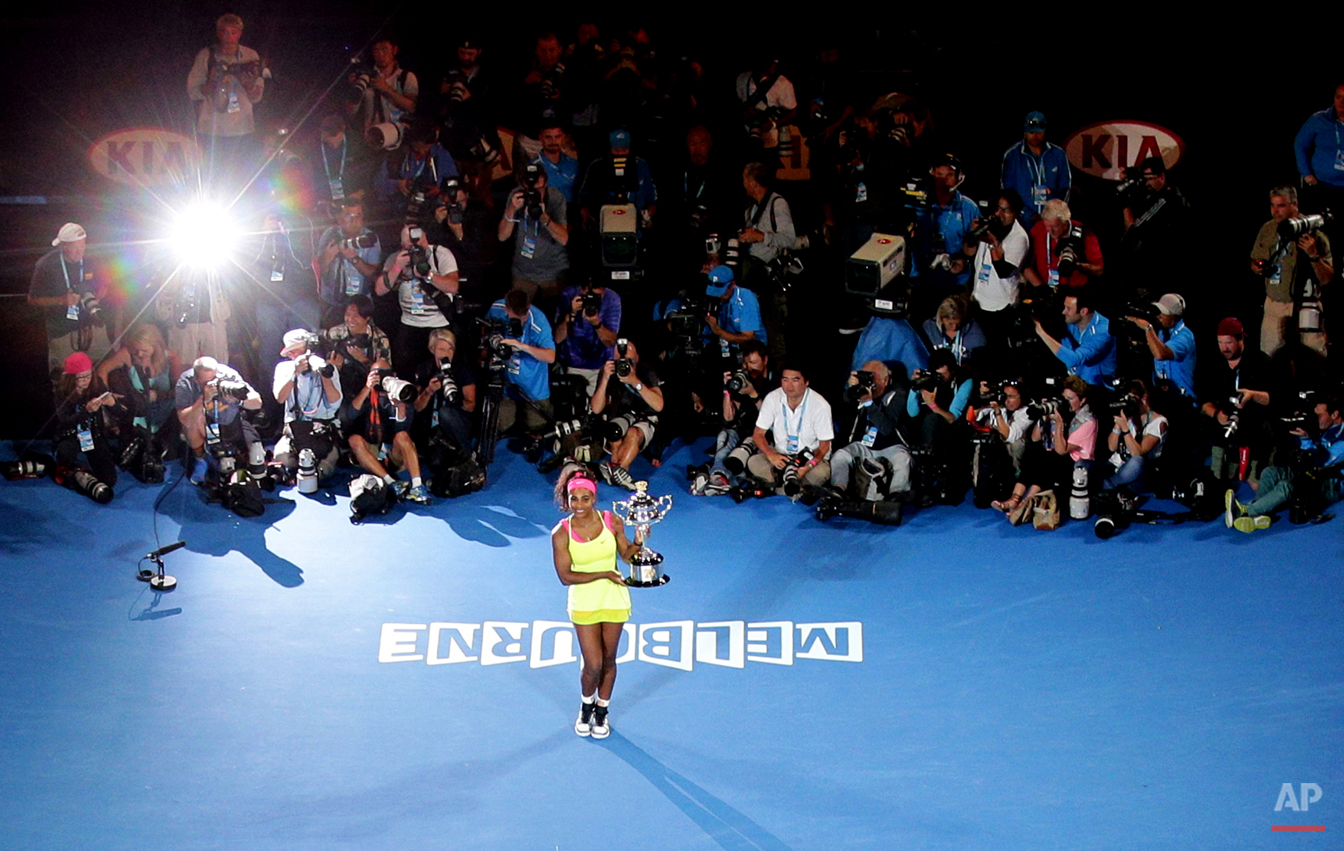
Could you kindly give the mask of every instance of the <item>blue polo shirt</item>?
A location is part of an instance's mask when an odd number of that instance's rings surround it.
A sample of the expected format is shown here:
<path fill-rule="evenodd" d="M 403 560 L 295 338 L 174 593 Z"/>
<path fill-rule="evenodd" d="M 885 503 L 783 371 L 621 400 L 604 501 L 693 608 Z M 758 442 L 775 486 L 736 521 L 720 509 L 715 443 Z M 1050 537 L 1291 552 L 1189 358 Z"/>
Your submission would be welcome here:
<path fill-rule="evenodd" d="M 721 328 L 731 333 L 739 333 L 754 332 L 755 339 L 763 344 L 767 342 L 766 330 L 762 321 L 758 299 L 755 293 L 736 284 L 727 301 L 721 303 L 717 319 Z M 707 341 L 722 340 L 706 330 L 705 335 Z M 737 350 L 737 345 L 730 345 L 729 351 Z"/>
<path fill-rule="evenodd" d="M 590 322 L 582 314 L 574 320 L 566 337 L 558 346 L 557 355 L 560 362 L 566 366 L 583 369 L 600 369 L 606 361 L 614 358 L 614 348 L 603 344 Z M 619 334 L 622 316 L 622 305 L 620 297 L 613 289 L 604 288 L 600 314 L 602 326 Z M 565 321 L 575 296 L 581 295 L 582 291 L 578 286 L 567 288 L 561 292 L 555 320 L 557 327 Z"/>
<path fill-rule="evenodd" d="M 921 261 L 912 268 L 911 276 L 915 277 L 939 253 L 947 253 L 954 258 L 965 257 L 962 253 L 967 234 L 980 214 L 977 204 L 957 191 L 947 206 L 941 207 L 934 202 L 924 211 L 920 213 L 918 227 L 920 239 Z M 969 281 L 971 276 L 969 257 L 967 261 L 967 268 L 954 279 L 962 286 Z"/>
<path fill-rule="evenodd" d="M 578 161 L 562 152 L 558 165 L 553 163 L 543 154 L 534 161 L 541 165 L 547 176 L 547 185 L 556 188 L 568 204 L 573 204 L 575 199 L 576 185 L 578 181 L 579 167 Z"/>
<path fill-rule="evenodd" d="M 1182 319 L 1170 330 L 1156 329 L 1159 339 L 1172 350 L 1173 356 L 1171 360 L 1154 360 L 1153 378 L 1155 382 L 1168 378 L 1194 404 L 1197 400 L 1195 389 L 1196 359 L 1196 346 L 1193 334 L 1185 325 Z"/>
<path fill-rule="evenodd" d="M 1068 336 L 1062 341 L 1056 356 L 1067 367 L 1069 374 L 1076 375 L 1092 385 L 1108 384 L 1114 377 L 1117 365 L 1116 341 L 1109 331 L 1109 320 L 1098 313 L 1093 313 L 1087 327 L 1080 331 L 1077 325 L 1066 325 Z"/>
<path fill-rule="evenodd" d="M 550 394 L 549 379 L 549 365 L 519 350 L 515 350 L 507 365 L 506 381 L 513 397 L 519 392 L 534 401 L 548 399 Z M 523 331 L 521 342 L 534 347 L 551 349 L 555 347 L 551 326 L 536 306 L 529 308 L 529 317 L 523 321 Z M 504 300 L 500 299 L 493 304 L 486 315 L 486 319 L 496 319 L 508 322 L 509 318 L 504 306 Z"/>

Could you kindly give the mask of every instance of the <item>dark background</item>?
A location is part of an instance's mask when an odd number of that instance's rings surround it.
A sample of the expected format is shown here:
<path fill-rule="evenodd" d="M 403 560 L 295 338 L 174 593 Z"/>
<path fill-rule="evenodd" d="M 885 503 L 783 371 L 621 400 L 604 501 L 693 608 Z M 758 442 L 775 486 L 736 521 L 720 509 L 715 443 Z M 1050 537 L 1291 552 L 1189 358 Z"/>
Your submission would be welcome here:
<path fill-rule="evenodd" d="M 963 192 L 981 200 L 996 188 L 1002 152 L 1019 137 L 1022 117 L 1030 109 L 1045 111 L 1056 144 L 1078 127 L 1102 120 L 1128 119 L 1158 123 L 1184 138 L 1186 157 L 1172 175 L 1197 214 L 1187 242 L 1201 272 L 1184 290 L 1195 332 L 1209 343 L 1212 323 L 1232 311 L 1251 325 L 1259 291 L 1245 264 L 1256 229 L 1268 216 L 1267 190 L 1276 183 L 1297 181 L 1291 140 L 1309 113 L 1328 107 L 1335 82 L 1344 80 L 1337 40 L 1339 18 L 1248 23 L 1160 21 L 1149 11 L 1142 22 L 1099 18 L 1087 23 L 1059 4 L 990 15 L 956 11 L 955 20 L 853 7 L 847 20 L 754 21 L 734 13 L 689 6 L 641 17 L 661 56 L 687 54 L 704 63 L 711 94 L 727 103 L 735 74 L 747 67 L 750 49 L 769 44 L 783 59 L 782 70 L 797 83 L 823 32 L 838 38 L 865 91 L 913 93 L 931 107 L 942 148 L 958 153 L 969 173 Z M 88 4 L 0 19 L 0 49 L 9 91 L 0 106 L 0 312 L 0 390 L 10 402 L 0 414 L 0 438 L 27 437 L 39 433 L 51 410 L 44 379 L 45 345 L 40 318 L 23 303 L 32 268 L 63 221 L 78 220 L 92 232 L 91 245 L 145 237 L 143 195 L 113 185 L 90 170 L 84 155 L 91 141 L 113 130 L 148 124 L 189 131 L 195 114 L 185 94 L 185 78 L 195 52 L 213 41 L 213 20 L 227 10 L 246 21 L 243 42 L 269 58 L 274 74 L 257 113 L 259 125 L 310 129 L 317 102 L 345 67 L 346 48 L 358 51 L 383 29 L 402 37 L 400 64 L 418 74 L 423 90 L 436 84 L 454 35 L 467 27 L 481 34 L 488 48 L 485 61 L 506 82 L 523 73 L 535 30 L 553 26 L 567 44 L 577 20 L 513 5 L 485 4 L 492 16 L 473 19 L 460 3 L 369 8 L 371 4 L 296 2 Z M 1071 206 L 1105 238 L 1117 228 L 1106 185 L 1078 174 Z M 615 16 L 591 15 L 607 32 L 635 21 Z M 46 203 L 15 203 L 19 196 L 43 196 Z M 758 17 L 780 17 L 768 4 Z"/>

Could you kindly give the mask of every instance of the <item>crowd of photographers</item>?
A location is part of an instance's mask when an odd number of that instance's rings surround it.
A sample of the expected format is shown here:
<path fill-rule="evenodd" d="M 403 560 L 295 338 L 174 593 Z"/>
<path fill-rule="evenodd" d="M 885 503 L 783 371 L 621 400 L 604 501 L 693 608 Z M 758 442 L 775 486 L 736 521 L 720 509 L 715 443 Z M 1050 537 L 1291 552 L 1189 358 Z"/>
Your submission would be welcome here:
<path fill-rule="evenodd" d="M 545 470 L 580 462 L 609 483 L 633 490 L 642 465 L 660 466 L 672 441 L 714 437 L 705 460 L 687 469 L 690 493 L 744 499 L 781 494 L 833 515 L 899 525 L 905 508 L 964 500 L 1045 529 L 1097 513 L 1099 534 L 1130 524 L 1223 516 L 1230 527 L 1254 532 L 1283 504 L 1310 518 L 1340 496 L 1341 433 L 1338 387 L 1330 386 L 1324 291 L 1334 276 L 1329 217 L 1318 205 L 1304 213 L 1294 184 L 1269 190 L 1270 219 L 1250 244 L 1251 270 L 1266 291 L 1258 336 L 1219 302 L 1192 306 L 1216 322 L 1218 359 L 1201 365 L 1185 313 L 1197 270 L 1183 238 L 1188 206 L 1159 155 L 1141 160 L 1114 194 L 1112 227 L 1094 229 L 1074 216 L 1070 166 L 1039 111 L 1028 114 L 982 204 L 967 197 L 962 161 L 938 147 L 926 108 L 904 95 L 862 98 L 836 46 L 826 47 L 794 84 L 765 51 L 733 80 L 712 80 L 694 60 L 660 58 L 643 28 L 611 35 L 584 24 L 568 45 L 550 31 L 535 38 L 528 68 L 492 68 L 476 36 L 457 38 L 438 87 L 400 66 L 397 39 L 383 35 L 329 97 L 311 135 L 296 133 L 278 149 L 251 138 L 264 87 L 235 15 L 218 21 L 219 44 L 198 56 L 188 88 L 201 103 L 200 134 L 231 140 L 213 147 L 220 171 L 266 149 L 272 177 L 236 275 L 183 276 L 157 291 L 156 311 L 125 334 L 100 314 L 98 270 L 84 262 L 85 229 L 67 223 L 35 271 L 30 302 L 45 311 L 57 402 L 56 468 L 96 499 L 110 499 L 118 464 L 151 482 L 180 441 L 192 482 L 243 489 L 263 478 L 314 490 L 344 464 L 356 471 L 357 514 L 401 498 L 421 504 L 482 487 L 501 435 Z M 1312 117 L 1298 138 L 1302 167 L 1343 157 L 1344 85 L 1330 110 Z M 1152 493 L 1186 503 L 1183 514 L 1142 510 Z M 811 180 L 780 180 L 797 169 L 805 136 Z M 303 212 L 277 213 L 277 199 Z"/>

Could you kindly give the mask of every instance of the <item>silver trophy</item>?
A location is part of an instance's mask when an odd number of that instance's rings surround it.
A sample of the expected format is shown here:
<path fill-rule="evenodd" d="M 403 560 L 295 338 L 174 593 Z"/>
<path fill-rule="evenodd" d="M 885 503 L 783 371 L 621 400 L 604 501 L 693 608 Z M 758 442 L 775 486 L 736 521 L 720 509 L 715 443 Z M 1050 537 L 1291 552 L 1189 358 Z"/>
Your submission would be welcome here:
<path fill-rule="evenodd" d="M 647 541 L 651 526 L 664 518 L 672 506 L 672 496 L 666 495 L 655 499 L 647 493 L 648 482 L 644 481 L 635 482 L 636 492 L 629 500 L 612 503 L 613 513 L 625 523 L 636 528 L 636 538 L 643 541 L 639 549 L 632 558 L 626 584 L 633 587 L 658 587 L 670 581 L 670 577 L 662 572 L 659 566 L 663 560 L 662 555 L 648 548 Z"/>

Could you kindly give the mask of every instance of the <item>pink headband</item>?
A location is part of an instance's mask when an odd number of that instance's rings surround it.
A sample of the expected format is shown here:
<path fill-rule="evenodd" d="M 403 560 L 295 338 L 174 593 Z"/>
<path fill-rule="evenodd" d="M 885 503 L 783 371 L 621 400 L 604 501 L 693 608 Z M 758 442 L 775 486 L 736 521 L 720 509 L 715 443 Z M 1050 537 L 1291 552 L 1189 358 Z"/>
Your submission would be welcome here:
<path fill-rule="evenodd" d="M 594 481 L 588 478 L 579 476 L 575 476 L 569 480 L 566 487 L 567 493 L 571 493 L 577 489 L 586 489 L 596 495 L 596 485 Z"/>

